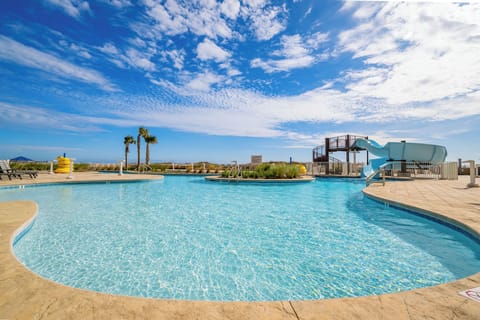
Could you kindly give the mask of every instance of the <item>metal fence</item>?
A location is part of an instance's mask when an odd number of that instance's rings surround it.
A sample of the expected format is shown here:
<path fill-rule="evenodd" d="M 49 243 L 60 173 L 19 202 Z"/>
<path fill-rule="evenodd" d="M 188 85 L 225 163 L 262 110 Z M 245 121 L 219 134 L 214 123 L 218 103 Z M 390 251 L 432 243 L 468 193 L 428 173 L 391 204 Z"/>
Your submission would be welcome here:
<path fill-rule="evenodd" d="M 400 178 L 403 177 L 420 179 L 418 178 L 435 179 L 439 179 L 441 176 L 441 165 L 439 164 L 428 162 L 424 162 L 396 161 L 392 161 L 387 163 L 383 168 L 384 175 L 387 177 L 396 177 Z"/>
<path fill-rule="evenodd" d="M 456 162 L 433 163 L 429 162 L 403 161 L 392 161 L 384 164 L 376 171 L 366 178 L 366 182 L 367 186 L 371 183 L 375 181 L 375 179 L 381 179 L 382 184 L 385 184 L 385 179 L 391 178 L 426 179 L 443 179 L 454 180 L 458 179 L 457 168 Z"/>
<path fill-rule="evenodd" d="M 337 160 L 338 161 L 325 162 L 321 162 L 307 163 L 306 168 L 307 166 L 307 174 L 315 176 L 330 175 L 334 175 L 351 176 L 353 177 L 360 176 L 361 170 L 365 163 L 348 163 L 344 162 Z"/>
<path fill-rule="evenodd" d="M 458 178 L 457 171 L 457 163 L 455 162 L 434 163 L 428 162 L 406 161 L 390 161 L 381 166 L 374 176 L 384 176 L 387 178 L 402 178 L 425 179 L 444 179 L 455 180 Z M 336 162 L 325 162 L 311 163 L 307 164 L 307 172 L 311 175 L 339 175 L 360 176 L 362 168 L 365 164 L 363 163 L 349 163 L 338 161 Z"/>

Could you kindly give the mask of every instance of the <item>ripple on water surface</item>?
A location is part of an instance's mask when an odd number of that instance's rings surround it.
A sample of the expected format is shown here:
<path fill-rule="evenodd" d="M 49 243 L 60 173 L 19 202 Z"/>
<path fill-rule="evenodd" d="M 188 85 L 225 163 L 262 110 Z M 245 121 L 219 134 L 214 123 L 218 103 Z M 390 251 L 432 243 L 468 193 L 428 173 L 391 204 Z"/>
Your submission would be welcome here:
<path fill-rule="evenodd" d="M 445 226 L 404 211 L 394 209 L 364 198 L 361 192 L 363 184 L 359 181 L 318 180 L 312 183 L 257 185 L 205 182 L 202 177 L 166 177 L 164 181 L 140 183 L 74 185 L 63 185 L 18 189 L 0 190 L 0 200 L 33 199 L 39 203 L 40 211 L 33 227 L 15 246 L 15 253 L 26 266 L 43 276 L 71 286 L 116 294 L 163 298 L 234 301 L 315 299 L 376 294 L 398 291 L 444 283 L 480 271 L 480 244 L 470 238 Z"/>

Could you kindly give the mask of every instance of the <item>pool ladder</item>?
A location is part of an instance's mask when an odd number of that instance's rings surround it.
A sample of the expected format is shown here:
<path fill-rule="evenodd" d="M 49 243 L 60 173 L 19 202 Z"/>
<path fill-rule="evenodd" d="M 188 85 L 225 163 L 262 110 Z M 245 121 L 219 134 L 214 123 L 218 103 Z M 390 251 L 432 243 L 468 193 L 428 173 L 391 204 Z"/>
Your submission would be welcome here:
<path fill-rule="evenodd" d="M 382 183 L 383 186 L 385 186 L 385 174 L 384 165 L 382 165 L 375 171 L 366 178 L 365 182 L 367 187 L 371 184 L 374 183 Z M 379 174 L 381 174 L 382 179 L 380 180 L 375 180 L 374 178 Z"/>

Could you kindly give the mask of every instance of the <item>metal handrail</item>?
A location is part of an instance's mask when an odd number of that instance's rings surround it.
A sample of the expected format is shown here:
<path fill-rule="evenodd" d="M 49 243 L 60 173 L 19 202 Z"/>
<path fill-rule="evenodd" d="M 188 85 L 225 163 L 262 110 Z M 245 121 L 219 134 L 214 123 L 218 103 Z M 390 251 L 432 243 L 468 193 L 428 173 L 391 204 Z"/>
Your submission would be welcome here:
<path fill-rule="evenodd" d="M 386 177 L 407 178 L 420 178 L 439 179 L 441 175 L 441 164 L 439 163 L 424 162 L 412 161 L 390 161 L 380 166 L 376 171 L 369 175 L 366 179 L 366 186 L 370 185 L 373 181 L 374 177 L 381 173 L 382 177 L 383 185 Z"/>
<path fill-rule="evenodd" d="M 144 173 L 148 171 L 153 171 L 152 167 L 149 165 L 144 164 L 140 164 L 139 169 L 138 167 L 137 173 Z"/>
<path fill-rule="evenodd" d="M 367 177 L 365 181 L 366 181 L 366 186 L 368 187 L 371 183 L 375 182 L 372 180 L 380 173 L 382 177 L 382 184 L 385 185 L 385 168 L 390 165 L 390 163 L 386 163 L 382 165 L 376 170 Z"/>
<path fill-rule="evenodd" d="M 335 174 L 342 174 L 344 167 L 347 163 L 338 159 L 331 157 L 331 162 L 312 162 L 311 170 L 312 174 L 324 175 Z M 350 169 L 350 176 L 360 176 L 361 167 L 365 164 L 361 162 L 356 163 L 349 163 Z M 317 173 L 314 172 L 317 171 Z"/>

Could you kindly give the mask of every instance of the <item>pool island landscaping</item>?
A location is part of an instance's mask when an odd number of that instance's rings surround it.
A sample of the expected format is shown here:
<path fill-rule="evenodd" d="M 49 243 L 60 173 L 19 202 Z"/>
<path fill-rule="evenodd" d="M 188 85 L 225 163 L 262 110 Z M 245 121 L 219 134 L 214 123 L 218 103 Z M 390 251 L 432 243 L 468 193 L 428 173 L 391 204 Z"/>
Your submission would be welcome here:
<path fill-rule="evenodd" d="M 311 182 L 315 180 L 315 177 L 311 176 L 302 176 L 295 178 L 254 178 L 234 177 L 212 176 L 205 176 L 205 180 L 209 181 L 222 182 L 250 183 L 294 183 Z"/>
<path fill-rule="evenodd" d="M 276 182 L 309 182 L 315 179 L 313 176 L 307 176 L 305 166 L 301 164 L 271 163 L 264 163 L 251 167 L 242 168 L 239 166 L 226 170 L 219 176 L 208 176 L 204 178 L 209 181 L 226 182 L 265 182 L 269 183 Z"/>

